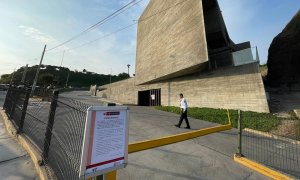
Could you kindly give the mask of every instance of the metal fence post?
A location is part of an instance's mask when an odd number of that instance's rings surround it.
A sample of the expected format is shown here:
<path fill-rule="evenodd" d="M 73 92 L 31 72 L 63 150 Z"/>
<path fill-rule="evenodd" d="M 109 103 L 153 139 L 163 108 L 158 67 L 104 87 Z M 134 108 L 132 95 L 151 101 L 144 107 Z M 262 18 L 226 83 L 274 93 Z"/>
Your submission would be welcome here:
<path fill-rule="evenodd" d="M 46 130 L 44 143 L 43 156 L 44 162 L 42 163 L 46 163 L 48 160 L 48 156 L 50 144 L 51 140 L 53 124 L 54 124 L 55 113 L 57 105 L 57 102 L 59 91 L 55 90 L 54 92 L 53 90 L 52 100 L 51 102 L 49 114 L 47 128 Z"/>
<path fill-rule="evenodd" d="M 238 151 L 237 155 L 241 157 L 242 155 L 243 157 L 242 152 L 242 121 L 241 123 L 242 119 L 241 112 L 242 111 L 238 110 Z"/>
<path fill-rule="evenodd" d="M 20 121 L 19 130 L 18 128 L 18 133 L 21 133 L 23 130 L 24 122 L 26 114 L 28 104 L 31 91 L 30 89 L 26 89 L 24 102 L 23 104 L 22 113 Z"/>
<path fill-rule="evenodd" d="M 17 89 L 13 88 L 15 90 L 12 91 L 11 98 L 11 106 L 10 113 L 9 113 L 11 120 L 13 117 L 16 105 L 16 98 L 17 100 L 16 96 L 17 96 L 16 90 Z"/>

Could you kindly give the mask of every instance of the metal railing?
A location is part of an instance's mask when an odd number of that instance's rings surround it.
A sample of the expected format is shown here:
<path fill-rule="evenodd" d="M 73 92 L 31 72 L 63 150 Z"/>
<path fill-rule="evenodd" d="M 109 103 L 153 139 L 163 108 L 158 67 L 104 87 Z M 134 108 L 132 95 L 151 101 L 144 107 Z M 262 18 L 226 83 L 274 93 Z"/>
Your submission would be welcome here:
<path fill-rule="evenodd" d="M 239 113 L 238 130 L 238 151 L 237 156 L 244 157 L 248 159 L 263 165 L 267 167 L 291 176 L 296 178 L 300 178 L 300 120 L 294 117 L 283 119 L 277 123 L 271 122 L 275 124 L 273 128 L 267 131 L 257 130 L 255 129 L 264 129 L 263 124 L 269 122 L 265 121 L 264 123 L 260 122 L 263 120 L 253 118 L 251 122 L 253 129 L 248 128 L 244 123 L 245 121 L 245 117 L 243 117 L 243 112 Z"/>
<path fill-rule="evenodd" d="M 58 91 L 54 91 L 50 94 L 48 91 L 40 90 L 36 91 L 30 98 L 31 89 L 21 88 L 23 89 L 10 87 L 7 93 L 3 108 L 10 119 L 13 123 L 19 133 L 25 135 L 29 141 L 35 148 L 42 158 L 40 165 L 44 165 L 47 170 L 48 179 L 70 179 L 74 180 L 79 179 L 79 172 L 81 149 L 81 144 L 83 139 L 85 118 L 86 110 L 89 106 L 87 104 L 60 96 Z"/>

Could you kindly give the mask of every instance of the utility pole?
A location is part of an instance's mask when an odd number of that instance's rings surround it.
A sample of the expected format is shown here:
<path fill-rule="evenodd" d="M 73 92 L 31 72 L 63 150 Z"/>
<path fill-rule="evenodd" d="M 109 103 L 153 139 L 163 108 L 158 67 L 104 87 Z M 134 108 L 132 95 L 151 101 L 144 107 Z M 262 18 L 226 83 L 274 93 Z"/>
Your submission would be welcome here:
<path fill-rule="evenodd" d="M 69 74 L 70 70 L 68 68 L 68 71 L 66 83 L 65 85 L 67 89 L 68 84 Z"/>
<path fill-rule="evenodd" d="M 112 76 L 111 78 L 112 74 L 110 72 L 110 83 L 111 85 Z"/>
<path fill-rule="evenodd" d="M 62 57 L 61 64 L 60 66 L 62 66 L 63 61 L 65 52 L 65 51 L 64 49 Z"/>
<path fill-rule="evenodd" d="M 28 68 L 28 64 L 26 64 L 26 66 L 23 72 L 23 74 L 21 82 L 23 85 L 25 82 L 26 76 Z"/>
<path fill-rule="evenodd" d="M 108 98 L 111 98 L 111 86 L 112 74 L 112 69 L 110 69 L 110 97 Z"/>
<path fill-rule="evenodd" d="M 40 69 L 40 67 L 42 63 L 44 56 L 46 48 L 46 46 L 45 44 L 44 48 L 41 58 L 40 62 L 37 69 L 35 78 L 33 83 L 32 90 L 31 94 L 33 94 L 36 87 L 37 82 Z"/>
<path fill-rule="evenodd" d="M 128 71 L 128 75 L 130 78 L 129 70 L 130 66 L 132 65 L 128 64 L 127 63 Z"/>

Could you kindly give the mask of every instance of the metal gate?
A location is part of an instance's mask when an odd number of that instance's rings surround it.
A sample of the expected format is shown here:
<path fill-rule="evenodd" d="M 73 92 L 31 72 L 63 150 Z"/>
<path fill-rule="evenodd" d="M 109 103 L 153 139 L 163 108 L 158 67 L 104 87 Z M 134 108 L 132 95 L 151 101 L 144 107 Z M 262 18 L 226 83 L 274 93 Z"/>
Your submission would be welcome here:
<path fill-rule="evenodd" d="M 161 104 L 161 89 L 153 89 L 151 90 L 150 91 L 150 97 L 149 106 L 160 106 Z"/>

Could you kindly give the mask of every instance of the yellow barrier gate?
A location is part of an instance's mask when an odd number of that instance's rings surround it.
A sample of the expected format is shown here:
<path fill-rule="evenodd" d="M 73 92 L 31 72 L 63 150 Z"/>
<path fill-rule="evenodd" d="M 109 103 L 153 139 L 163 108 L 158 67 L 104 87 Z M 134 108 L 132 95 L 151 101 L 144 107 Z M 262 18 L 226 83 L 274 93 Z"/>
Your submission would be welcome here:
<path fill-rule="evenodd" d="M 173 135 L 155 139 L 143 141 L 132 143 L 128 145 L 128 153 L 133 153 L 158 147 L 176 143 L 179 142 L 187 140 L 206 135 L 218 132 L 229 130 L 232 128 L 231 125 L 230 114 L 228 110 L 227 109 L 228 121 L 229 121 L 227 125 L 223 125 L 207 128 L 202 129 L 184 133 L 176 134 L 178 135 Z M 106 174 L 105 176 L 105 180 L 116 180 L 117 174 L 116 170 Z"/>

